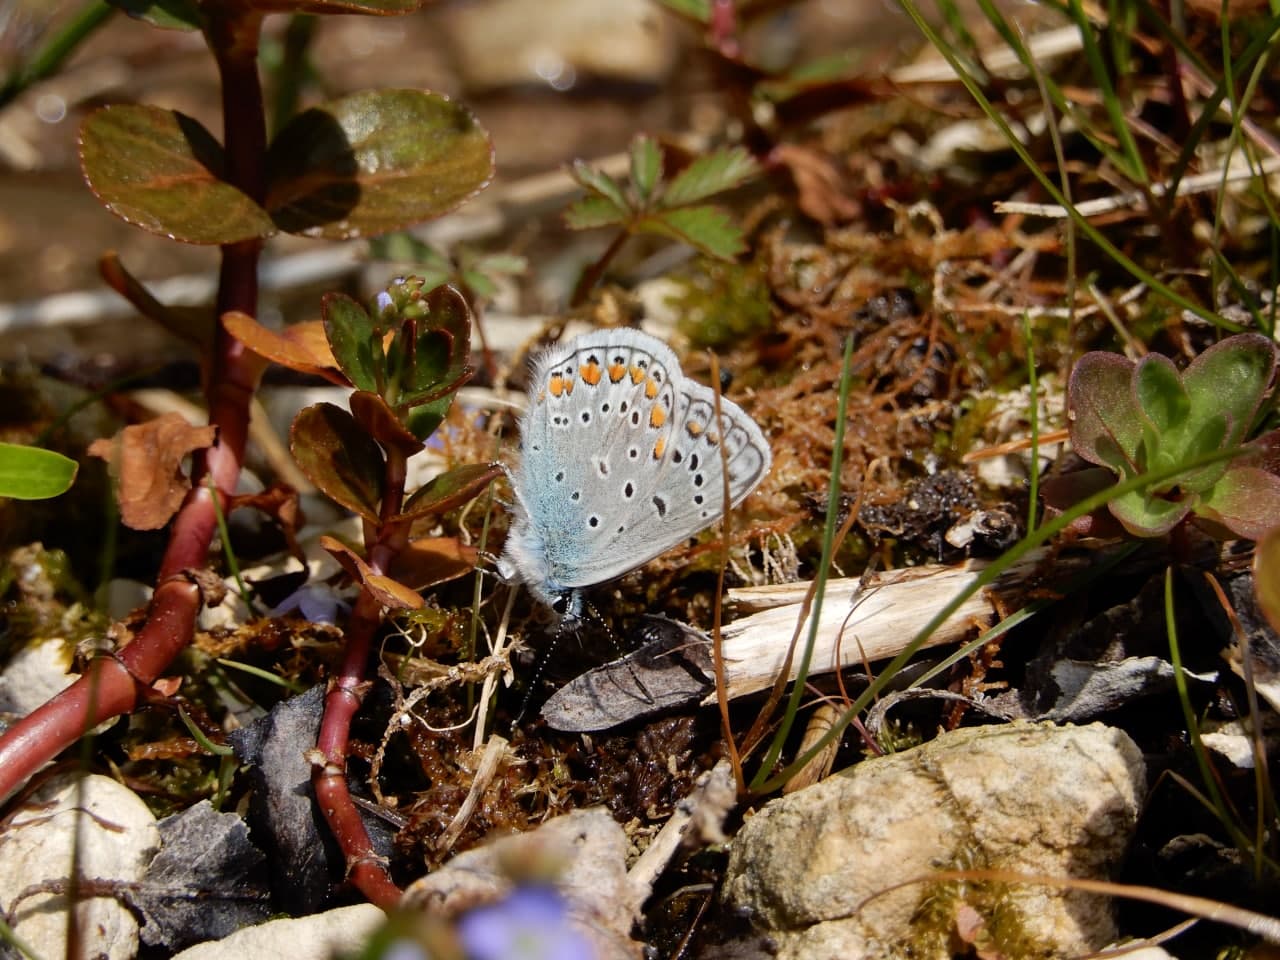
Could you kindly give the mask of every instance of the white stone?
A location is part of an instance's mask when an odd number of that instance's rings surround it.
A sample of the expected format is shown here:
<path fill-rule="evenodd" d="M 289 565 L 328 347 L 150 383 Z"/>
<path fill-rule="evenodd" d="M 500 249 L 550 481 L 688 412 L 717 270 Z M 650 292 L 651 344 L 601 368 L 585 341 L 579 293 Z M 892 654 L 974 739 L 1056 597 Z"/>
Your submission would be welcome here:
<path fill-rule="evenodd" d="M 0 713 L 25 716 L 74 682 L 78 674 L 68 672 L 71 662 L 71 647 L 64 638 L 55 637 L 30 642 L 15 652 L 0 672 Z"/>
<path fill-rule="evenodd" d="M 926 882 L 936 871 L 996 869 L 1040 876 L 1106 879 L 1119 863 L 1134 827 L 1146 787 L 1142 753 L 1124 733 L 1097 723 L 1086 727 L 1014 724 L 954 731 L 912 750 L 863 762 L 816 785 L 765 805 L 734 838 L 724 889 L 727 901 L 752 915 L 763 931 L 779 942 L 779 960 L 835 955 L 852 960 L 910 955 L 920 960 L 951 957 L 947 934 L 958 906 L 980 911 L 999 951 L 1024 956 L 1030 944 L 1055 956 L 1083 955 L 1101 948 L 1117 935 L 1108 899 L 1048 886 L 1009 884 L 992 894 L 964 897 L 955 881 Z"/>
<path fill-rule="evenodd" d="M 60 777 L 42 786 L 16 810 L 0 838 L 0 905 L 9 913 L 16 935 L 40 957 L 66 956 L 66 898 L 62 893 L 42 892 L 17 900 L 24 890 L 43 883 L 64 884 L 70 872 L 73 845 L 78 839 L 79 872 L 84 881 L 139 882 L 159 847 L 159 834 L 154 817 L 136 794 L 106 776 L 86 775 L 79 798 L 75 777 Z M 77 909 L 86 955 L 114 960 L 126 960 L 137 953 L 139 937 L 138 922 L 121 900 L 104 891 L 83 899 Z"/>
<path fill-rule="evenodd" d="M 275 920 L 242 929 L 221 940 L 197 944 L 175 955 L 174 960 L 244 960 L 248 958 L 287 958 L 291 960 L 328 960 L 340 952 L 358 951 L 386 919 L 385 914 L 376 906 L 366 903 L 336 909 L 302 918 Z"/>

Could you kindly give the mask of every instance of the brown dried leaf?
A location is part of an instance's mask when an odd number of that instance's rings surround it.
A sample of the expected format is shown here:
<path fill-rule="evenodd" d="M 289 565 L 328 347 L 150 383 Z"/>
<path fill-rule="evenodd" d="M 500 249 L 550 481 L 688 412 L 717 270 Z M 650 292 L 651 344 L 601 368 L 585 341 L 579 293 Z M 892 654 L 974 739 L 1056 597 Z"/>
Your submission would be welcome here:
<path fill-rule="evenodd" d="M 190 480 L 182 471 L 182 460 L 194 451 L 210 447 L 216 436 L 216 428 L 212 426 L 194 427 L 177 413 L 169 413 L 146 423 L 124 427 L 114 438 L 94 440 L 87 452 L 108 462 L 111 475 L 117 479 L 117 498 L 123 524 L 135 530 L 152 530 L 162 528 L 178 509 L 191 487 Z"/>
<path fill-rule="evenodd" d="M 271 361 L 297 371 L 320 376 L 339 386 L 350 386 L 349 382 L 340 371 L 327 341 L 322 321 L 311 321 L 290 325 L 280 332 L 272 331 L 241 311 L 229 311 L 222 316 L 223 327 L 234 337 L 255 353 Z"/>
<path fill-rule="evenodd" d="M 389 573 L 399 582 L 418 591 L 465 575 L 474 571 L 478 561 L 478 552 L 476 548 L 453 537 L 431 537 L 410 541 L 391 563 Z"/>
<path fill-rule="evenodd" d="M 352 578 L 377 599 L 383 606 L 393 609 L 419 609 L 424 606 L 424 601 L 415 591 L 387 576 L 375 573 L 357 553 L 333 537 L 322 536 L 319 541 L 320 546 L 329 552 Z"/>

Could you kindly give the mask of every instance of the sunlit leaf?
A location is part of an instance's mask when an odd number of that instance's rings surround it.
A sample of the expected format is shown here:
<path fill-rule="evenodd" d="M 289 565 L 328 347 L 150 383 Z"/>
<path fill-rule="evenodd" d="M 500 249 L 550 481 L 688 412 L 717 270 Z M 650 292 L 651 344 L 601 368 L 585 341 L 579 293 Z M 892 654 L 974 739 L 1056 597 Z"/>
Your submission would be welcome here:
<path fill-rule="evenodd" d="M 1217 521 L 1239 537 L 1255 539 L 1280 526 L 1280 476 L 1255 466 L 1234 464 L 1204 499 L 1197 513 Z"/>
<path fill-rule="evenodd" d="M 595 195 L 588 195 L 573 202 L 565 211 L 563 215 L 565 225 L 571 229 L 590 229 L 608 225 L 624 223 L 630 213 L 606 197 Z"/>
<path fill-rule="evenodd" d="M 230 311 L 223 315 L 222 322 L 229 333 L 258 355 L 291 369 L 320 376 L 337 385 L 350 386 L 349 381 L 337 370 L 337 362 L 330 351 L 322 321 L 309 321 L 285 327 L 280 333 L 270 330 L 242 312 Z"/>
<path fill-rule="evenodd" d="M 662 170 L 662 153 L 656 141 L 649 137 L 641 136 L 633 141 L 630 148 L 630 169 L 632 182 L 642 202 L 647 201 L 654 189 Z"/>
<path fill-rule="evenodd" d="M 467 109 L 440 95 L 416 90 L 382 90 L 357 93 L 307 110 L 295 117 L 275 138 L 268 155 L 269 182 L 267 206 L 279 227 L 289 232 L 338 239 L 375 235 L 402 229 L 449 212 L 489 183 L 493 170 L 492 142 Z"/>
<path fill-rule="evenodd" d="M 373 321 L 363 307 L 343 293 L 328 293 L 322 298 L 321 309 L 325 332 L 332 352 L 340 368 L 355 387 L 360 390 L 376 392 L 379 388 L 379 375 L 385 362 L 381 343 L 375 332 Z"/>
<path fill-rule="evenodd" d="M 446 417 L 455 397 L 455 393 L 447 393 L 437 399 L 415 406 L 407 411 L 404 417 L 404 422 L 412 434 L 420 440 L 425 442 L 439 427 Z"/>
<path fill-rule="evenodd" d="M 381 450 L 370 435 L 360 427 L 350 413 L 333 404 L 321 403 L 304 408 L 293 421 L 290 438 L 290 449 L 299 466 L 311 481 L 330 498 L 372 522 L 378 522 L 384 482 L 384 458 Z"/>
<path fill-rule="evenodd" d="M 385 607 L 392 609 L 420 609 L 425 603 L 416 592 L 386 575 L 376 573 L 357 553 L 335 538 L 323 535 L 318 541 L 321 547 L 329 552 L 343 567 L 347 573 Z"/>
<path fill-rule="evenodd" d="M 27 500 L 45 499 L 58 496 L 70 488 L 74 481 L 78 470 L 77 462 L 58 453 L 40 448 L 10 443 L 0 443 L 0 497 Z"/>
<path fill-rule="evenodd" d="M 416 491 L 406 502 L 402 512 L 404 516 L 416 519 L 432 514 L 441 513 L 466 503 L 484 490 L 492 481 L 503 473 L 502 465 L 495 463 L 464 465 L 437 476 Z"/>
<path fill-rule="evenodd" d="M 224 164 L 222 148 L 209 132 L 188 116 L 150 106 L 123 104 L 102 108 L 89 115 L 80 127 L 80 152 L 83 175 L 94 192 L 111 213 L 148 231 L 194 244 L 222 244 L 271 235 L 276 229 L 264 210 L 243 192 L 223 180 Z"/>
<path fill-rule="evenodd" d="M 1068 385 L 1069 431 L 1073 447 L 1080 456 L 1093 463 L 1109 467 L 1127 477 L 1137 470 L 1136 456 L 1142 437 L 1142 424 L 1131 386 L 1134 363 L 1120 355 L 1102 352 L 1090 352 L 1081 357 L 1073 368 Z"/>
<path fill-rule="evenodd" d="M 391 561 L 389 574 L 397 582 L 416 592 L 472 573 L 477 566 L 479 554 L 476 548 L 454 537 L 432 537 L 412 540 Z"/>
<path fill-rule="evenodd" d="M 759 164 L 747 150 L 740 146 L 725 150 L 719 150 L 697 158 L 670 182 L 662 197 L 663 205 L 671 207 L 696 203 L 717 193 L 737 187 L 760 172 Z"/>
<path fill-rule="evenodd" d="M 591 193 L 607 199 L 617 208 L 627 210 L 630 206 L 621 185 L 606 173 L 592 167 L 580 160 L 575 160 L 570 169 L 570 176 Z"/>
<path fill-rule="evenodd" d="M 731 260 L 746 250 L 746 246 L 742 231 L 725 210 L 714 206 L 696 206 L 663 211 L 643 220 L 638 227 L 638 231 L 662 234 L 688 243 L 707 255 L 724 260 Z"/>

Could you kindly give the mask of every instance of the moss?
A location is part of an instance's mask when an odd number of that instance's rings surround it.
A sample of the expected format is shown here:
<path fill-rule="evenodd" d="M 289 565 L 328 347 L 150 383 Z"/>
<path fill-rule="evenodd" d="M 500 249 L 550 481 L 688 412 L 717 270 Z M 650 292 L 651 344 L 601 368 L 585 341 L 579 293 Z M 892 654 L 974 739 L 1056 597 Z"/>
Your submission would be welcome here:
<path fill-rule="evenodd" d="M 671 303 L 680 313 L 679 329 L 695 347 L 713 349 L 729 346 L 769 329 L 771 318 L 770 305 L 771 299 L 763 267 L 759 262 L 745 265 L 730 264 L 704 258 L 697 262 L 694 270 L 684 278 L 684 293 L 672 298 Z"/>

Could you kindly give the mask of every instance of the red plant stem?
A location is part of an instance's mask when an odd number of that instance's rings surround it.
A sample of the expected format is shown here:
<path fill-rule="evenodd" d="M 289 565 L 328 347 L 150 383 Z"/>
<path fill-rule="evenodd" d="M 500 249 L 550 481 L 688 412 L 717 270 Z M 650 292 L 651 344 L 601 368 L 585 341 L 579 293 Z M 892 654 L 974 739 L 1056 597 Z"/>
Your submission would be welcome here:
<path fill-rule="evenodd" d="M 210 475 L 223 499 L 235 488 L 243 460 L 249 417 L 249 403 L 265 363 L 228 335 L 218 323 L 206 374 L 206 394 L 211 422 L 219 429 L 216 443 L 194 461 L 192 489 L 175 519 L 145 622 L 132 641 L 115 654 L 96 658 L 80 679 L 0 735 L 0 800 L 7 799 L 41 766 L 102 721 L 135 709 L 143 693 L 191 641 L 201 598 L 200 589 L 182 572 L 203 567 L 216 527 L 216 514 L 207 479 Z M 261 13 L 214 11 L 207 38 L 222 75 L 227 179 L 259 201 L 265 194 L 265 123 L 256 60 Z M 234 309 L 257 314 L 257 263 L 262 241 L 255 239 L 223 246 L 217 314 Z"/>
<path fill-rule="evenodd" d="M 363 822 L 352 801 L 346 775 L 350 728 L 367 688 L 365 676 L 373 641 L 382 621 L 381 604 L 365 589 L 359 596 L 344 637 L 344 657 L 338 673 L 331 678 L 316 748 L 325 761 L 313 771 L 313 788 L 322 813 L 345 856 L 349 880 L 374 904 L 388 910 L 397 905 L 402 893 L 388 873 L 382 859 L 375 852 Z M 398 519 L 403 503 L 407 467 L 405 454 L 393 448 L 387 451 L 385 493 L 381 507 L 378 535 L 369 552 L 368 564 L 375 573 L 384 574 L 395 556 L 407 542 L 408 524 Z"/>

